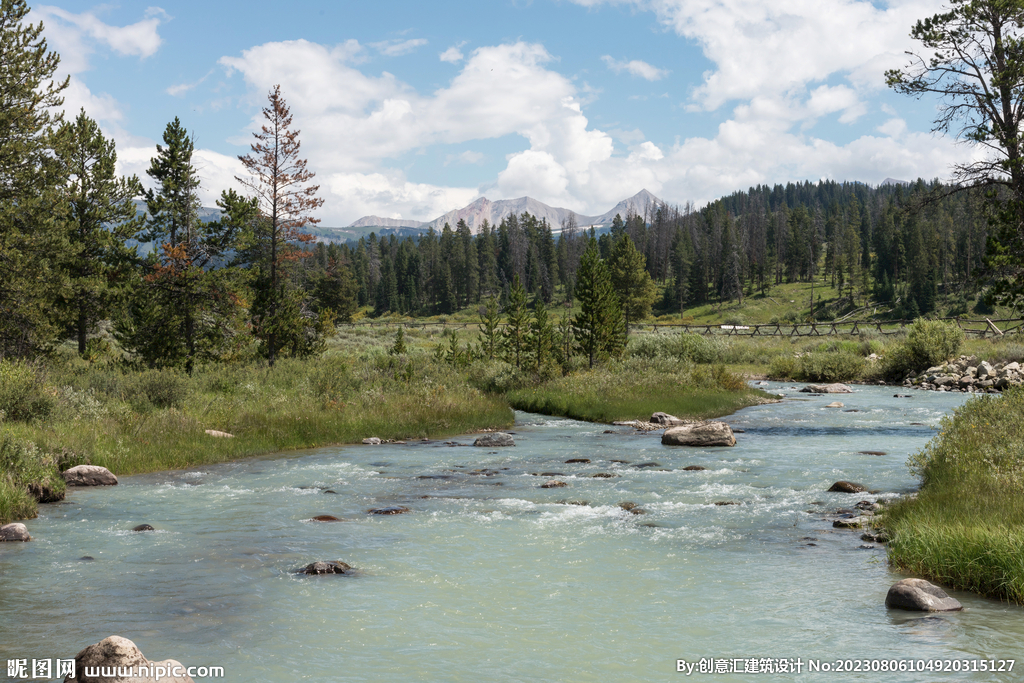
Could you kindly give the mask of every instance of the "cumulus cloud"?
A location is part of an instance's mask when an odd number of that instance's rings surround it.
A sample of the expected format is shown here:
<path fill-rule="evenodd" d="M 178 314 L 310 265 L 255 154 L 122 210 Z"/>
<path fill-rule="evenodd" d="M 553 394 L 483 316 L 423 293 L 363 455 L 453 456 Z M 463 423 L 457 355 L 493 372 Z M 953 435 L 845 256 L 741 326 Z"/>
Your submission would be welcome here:
<path fill-rule="evenodd" d="M 668 75 L 669 71 L 657 68 L 641 60 L 619 61 L 608 55 L 604 55 L 601 59 L 607 64 L 608 68 L 618 73 L 625 71 L 634 76 L 642 78 L 649 81 L 656 81 L 661 79 Z"/>
<path fill-rule="evenodd" d="M 159 7 L 149 7 L 144 14 L 145 18 L 133 24 L 121 27 L 109 25 L 98 18 L 94 12 L 73 13 L 55 6 L 42 5 L 33 8 L 31 20 L 43 20 L 46 30 L 46 36 L 59 48 L 65 68 L 70 73 L 78 73 L 88 68 L 88 57 L 94 49 L 93 42 L 107 47 L 122 55 L 149 57 L 156 53 L 162 42 L 158 29 L 161 23 L 171 17 Z"/>
<path fill-rule="evenodd" d="M 465 41 L 458 44 L 451 46 L 439 55 L 439 59 L 444 62 L 455 64 L 462 61 L 464 59 L 464 55 L 460 49 L 465 45 Z"/>

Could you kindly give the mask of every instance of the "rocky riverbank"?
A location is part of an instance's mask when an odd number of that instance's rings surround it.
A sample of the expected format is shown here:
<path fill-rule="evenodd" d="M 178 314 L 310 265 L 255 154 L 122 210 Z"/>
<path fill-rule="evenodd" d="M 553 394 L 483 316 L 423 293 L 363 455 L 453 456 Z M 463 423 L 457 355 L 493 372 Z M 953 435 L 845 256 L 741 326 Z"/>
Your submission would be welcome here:
<path fill-rule="evenodd" d="M 978 393 L 999 393 L 1006 389 L 1024 384 L 1024 372 L 1018 362 L 989 364 L 986 360 L 979 362 L 975 356 L 961 356 L 955 360 L 929 368 L 922 372 L 908 376 L 903 382 L 903 386 L 926 390 L 971 392 Z"/>

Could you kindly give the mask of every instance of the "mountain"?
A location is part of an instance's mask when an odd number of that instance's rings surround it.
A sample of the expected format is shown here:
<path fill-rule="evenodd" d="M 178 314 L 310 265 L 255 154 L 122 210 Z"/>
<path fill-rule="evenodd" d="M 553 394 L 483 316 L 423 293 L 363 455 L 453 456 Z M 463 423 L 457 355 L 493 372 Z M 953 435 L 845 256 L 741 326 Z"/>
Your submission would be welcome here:
<path fill-rule="evenodd" d="M 896 185 L 900 185 L 905 186 L 910 185 L 909 181 L 900 180 L 886 177 L 887 178 L 880 183 L 879 187 Z"/>
<path fill-rule="evenodd" d="M 423 222 L 409 219 L 399 219 L 385 218 L 371 215 L 362 217 L 347 227 L 354 228 L 373 227 L 390 228 L 420 228 L 427 224 Z"/>
<path fill-rule="evenodd" d="M 630 212 L 643 216 L 652 212 L 655 207 L 663 202 L 645 188 L 632 197 L 622 200 L 609 211 L 599 216 L 585 220 L 578 216 L 579 225 L 589 227 L 590 225 L 601 226 L 610 225 L 616 215 L 620 215 L 624 221 Z"/>
<path fill-rule="evenodd" d="M 478 232 L 485 219 L 494 227 L 505 217 L 512 214 L 518 215 L 526 212 L 540 219 L 546 219 L 555 232 L 560 232 L 562 223 L 574 212 L 569 209 L 551 206 L 529 197 L 522 197 L 517 199 L 492 201 L 483 196 L 464 207 L 450 211 L 427 223 L 401 219 L 386 219 L 374 216 L 366 216 L 353 223 L 350 228 L 384 227 L 389 228 L 407 227 L 425 231 L 430 228 L 440 232 L 446 223 L 454 229 L 460 219 L 464 220 L 474 233 Z M 646 207 L 657 205 L 662 201 L 647 190 L 642 190 L 634 196 L 621 201 L 609 211 L 599 216 L 588 216 L 575 213 L 577 225 L 582 228 L 609 226 L 617 213 L 625 219 L 630 210 L 644 215 Z"/>

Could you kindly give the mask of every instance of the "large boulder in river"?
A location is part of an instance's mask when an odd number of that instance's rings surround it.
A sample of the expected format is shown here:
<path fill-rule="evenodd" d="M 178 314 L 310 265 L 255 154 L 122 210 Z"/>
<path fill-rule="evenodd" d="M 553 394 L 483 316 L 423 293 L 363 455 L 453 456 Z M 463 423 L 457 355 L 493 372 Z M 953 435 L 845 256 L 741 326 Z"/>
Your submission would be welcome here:
<path fill-rule="evenodd" d="M 895 583 L 888 591 L 885 602 L 887 607 L 914 611 L 956 611 L 962 609 L 962 604 L 950 596 L 937 586 L 923 579 L 909 578 Z"/>
<path fill-rule="evenodd" d="M 837 394 L 853 393 L 851 388 L 845 384 L 837 383 L 822 385 L 817 385 L 811 384 L 804 387 L 799 391 L 806 393 Z"/>
<path fill-rule="evenodd" d="M 107 469 L 103 467 L 94 465 L 79 465 L 66 470 L 63 474 L 65 481 L 68 486 L 95 486 L 118 485 L 117 477 Z"/>
<path fill-rule="evenodd" d="M 185 666 L 176 660 L 171 659 L 153 662 L 147 659 L 132 641 L 119 636 L 113 635 L 82 650 L 75 658 L 75 677 L 67 676 L 64 683 L 155 683 L 159 681 L 166 683 L 194 683 L 193 678 L 187 675 Z M 126 671 L 130 666 L 133 674 L 147 673 L 143 676 L 117 676 L 117 670 Z M 100 672 L 114 673 L 114 676 L 86 676 L 86 669 L 93 673 Z M 144 668 L 140 673 L 140 666 Z"/>
<path fill-rule="evenodd" d="M 735 446 L 736 440 L 731 429 L 728 424 L 716 421 L 711 421 L 700 423 L 671 427 L 666 429 L 662 437 L 662 444 L 701 447 L 724 446 Z"/>
<path fill-rule="evenodd" d="M 20 523 L 10 523 L 0 527 L 0 542 L 13 541 L 30 541 L 31 537 L 25 525 Z"/>
<path fill-rule="evenodd" d="M 511 434 L 499 432 L 494 432 L 482 435 L 475 440 L 473 445 L 479 447 L 500 447 L 515 446 L 514 440 Z"/>
<path fill-rule="evenodd" d="M 846 481 L 837 481 L 826 491 L 831 492 L 854 493 L 864 492 L 868 489 L 862 485 L 857 483 Z"/>

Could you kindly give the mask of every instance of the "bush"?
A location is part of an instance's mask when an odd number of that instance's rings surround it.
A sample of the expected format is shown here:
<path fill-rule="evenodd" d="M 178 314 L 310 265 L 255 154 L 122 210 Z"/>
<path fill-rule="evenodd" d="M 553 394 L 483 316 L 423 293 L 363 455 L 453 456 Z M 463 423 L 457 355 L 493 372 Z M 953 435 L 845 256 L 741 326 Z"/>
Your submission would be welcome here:
<path fill-rule="evenodd" d="M 20 440 L 6 433 L 0 433 L 0 500 L 0 517 L 0 523 L 28 516 L 35 516 L 35 499 L 46 502 L 62 499 L 66 485 L 58 469 L 56 458 L 49 454 L 43 452 L 33 443 Z"/>
<path fill-rule="evenodd" d="M 722 338 L 691 333 L 684 333 L 677 335 L 654 334 L 636 335 L 630 338 L 627 349 L 627 356 L 645 358 L 672 358 L 704 364 L 709 364 L 725 362 L 730 346 L 728 342 Z"/>
<path fill-rule="evenodd" d="M 964 332 L 954 325 L 939 321 L 931 321 L 918 318 L 910 327 L 905 341 L 893 345 L 886 354 L 883 363 L 883 372 L 889 380 L 899 380 L 911 373 L 920 371 L 939 364 L 957 355 L 964 341 Z"/>
<path fill-rule="evenodd" d="M 799 359 L 799 378 L 805 381 L 836 382 L 844 382 L 859 378 L 866 364 L 864 358 L 858 355 L 844 351 L 836 352 L 813 353 L 807 354 Z"/>
<path fill-rule="evenodd" d="M 150 369 L 133 376 L 130 385 L 133 392 L 126 399 L 139 409 L 144 409 L 150 406 L 158 408 L 177 408 L 183 405 L 190 392 L 190 380 L 175 369 Z"/>
<path fill-rule="evenodd" d="M 775 357 L 771 360 L 768 371 L 768 376 L 773 379 L 792 379 L 797 376 L 798 366 L 798 359 L 790 355 L 783 355 Z"/>
<path fill-rule="evenodd" d="M 527 387 L 531 383 L 529 374 L 506 362 L 494 360 L 496 361 L 476 361 L 469 366 L 468 380 L 471 385 L 483 391 L 493 393 L 502 393 Z"/>
<path fill-rule="evenodd" d="M 35 418 L 45 418 L 52 410 L 54 402 L 52 396 L 46 393 L 41 373 L 35 368 L 23 362 L 0 361 L 0 420 L 25 421 Z"/>

